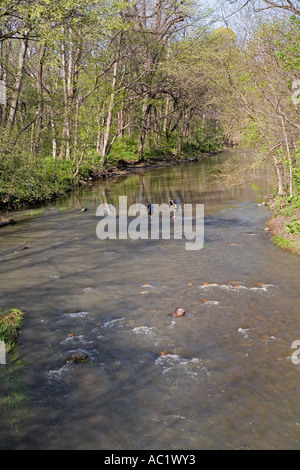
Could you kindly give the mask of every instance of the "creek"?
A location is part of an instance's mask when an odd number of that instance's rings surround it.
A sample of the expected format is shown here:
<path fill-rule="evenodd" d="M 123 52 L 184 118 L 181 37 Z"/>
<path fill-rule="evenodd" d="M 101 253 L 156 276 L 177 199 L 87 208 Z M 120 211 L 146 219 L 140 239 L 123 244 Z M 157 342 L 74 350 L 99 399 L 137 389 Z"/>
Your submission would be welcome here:
<path fill-rule="evenodd" d="M 26 313 L 18 348 L 19 360 L 23 365 L 18 374 L 18 391 L 23 390 L 25 399 L 16 407 L 7 406 L 7 395 L 14 392 L 13 384 L 7 385 L 8 365 L 0 365 L 0 449 L 67 450 L 115 450 L 300 449 L 300 366 L 292 362 L 292 343 L 300 339 L 300 259 L 275 246 L 265 228 L 271 213 L 268 208 L 259 205 L 269 193 L 272 177 L 267 170 L 260 171 L 254 184 L 218 187 L 210 171 L 230 158 L 234 152 L 226 152 L 200 162 L 152 170 L 95 184 L 40 208 L 31 214 L 29 210 L 12 213 L 18 225 L 2 228 L 0 235 L 0 284 L 1 308 L 18 307 Z M 119 197 L 126 195 L 129 203 L 167 203 L 169 197 L 188 204 L 205 204 L 205 246 L 199 251 L 185 250 L 185 240 L 99 240 L 96 235 L 96 209 L 103 202 L 116 205 Z M 87 353 L 88 361 L 80 363 L 64 363 L 67 352 L 78 349 Z M 183 307 L 187 313 L 180 318 L 173 315 L 175 307 Z"/>

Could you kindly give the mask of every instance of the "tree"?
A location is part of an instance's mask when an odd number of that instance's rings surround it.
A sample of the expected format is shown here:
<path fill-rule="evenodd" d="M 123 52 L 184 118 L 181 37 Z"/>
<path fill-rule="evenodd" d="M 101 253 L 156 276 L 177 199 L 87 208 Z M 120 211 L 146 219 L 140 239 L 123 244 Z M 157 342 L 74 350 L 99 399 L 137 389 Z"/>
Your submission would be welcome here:
<path fill-rule="evenodd" d="M 240 58 L 242 67 L 240 74 L 236 76 L 235 82 L 236 98 L 246 115 L 245 128 L 248 140 L 259 153 L 261 161 L 269 160 L 273 166 L 277 176 L 279 195 L 287 194 L 292 198 L 294 194 L 294 169 L 297 162 L 297 154 L 299 135 L 299 109 L 292 103 L 292 84 L 298 74 L 296 66 L 288 67 L 284 64 L 288 57 L 282 50 L 294 50 L 290 47 L 297 30 L 291 20 L 263 21 L 245 49 L 241 51 Z M 295 61 L 297 56 L 290 56 L 289 61 Z"/>
<path fill-rule="evenodd" d="M 289 12 L 295 15 L 300 16 L 300 11 L 299 4 L 298 0 L 224 0 L 230 4 L 237 4 L 239 10 L 249 5 L 253 7 L 256 12 L 264 12 L 271 9 L 276 9 Z"/>

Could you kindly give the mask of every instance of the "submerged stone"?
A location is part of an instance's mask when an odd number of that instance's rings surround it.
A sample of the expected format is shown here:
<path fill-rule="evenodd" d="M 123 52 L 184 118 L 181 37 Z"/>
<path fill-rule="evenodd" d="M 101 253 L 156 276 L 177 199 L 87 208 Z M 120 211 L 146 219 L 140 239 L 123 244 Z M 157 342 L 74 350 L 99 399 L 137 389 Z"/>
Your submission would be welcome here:
<path fill-rule="evenodd" d="M 70 362 L 74 363 L 76 362 L 80 362 L 86 360 L 88 357 L 86 353 L 81 350 L 77 350 L 73 351 L 70 351 L 65 357 L 65 363 Z"/>

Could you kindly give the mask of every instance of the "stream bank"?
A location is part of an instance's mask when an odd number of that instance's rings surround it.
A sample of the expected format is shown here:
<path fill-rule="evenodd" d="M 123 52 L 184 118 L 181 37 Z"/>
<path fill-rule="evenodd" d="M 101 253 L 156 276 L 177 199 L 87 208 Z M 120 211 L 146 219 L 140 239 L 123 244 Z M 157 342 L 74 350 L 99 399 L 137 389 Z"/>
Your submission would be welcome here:
<path fill-rule="evenodd" d="M 270 230 L 273 237 L 273 242 L 281 248 L 286 250 L 295 255 L 300 256 L 300 238 L 299 233 L 293 233 L 288 231 L 287 228 L 289 225 L 293 223 L 293 219 L 296 218 L 299 222 L 300 218 L 300 210 L 294 212 L 294 216 L 287 216 L 283 214 L 273 215 L 268 222 L 268 226 Z"/>
<path fill-rule="evenodd" d="M 66 187 L 56 192 L 51 192 L 46 196 L 42 194 L 38 196 L 34 197 L 30 200 L 24 200 L 17 195 L 13 196 L 6 194 L 0 194 L 0 221 L 7 222 L 11 219 L 7 217 L 10 211 L 33 208 L 50 203 L 58 199 L 82 188 L 97 182 L 109 180 L 119 176 L 124 176 L 136 173 L 140 171 L 162 168 L 184 164 L 190 162 L 198 162 L 221 152 L 206 152 L 188 157 L 189 156 L 183 156 L 179 158 L 172 156 L 160 158 L 153 158 L 145 160 L 127 160 L 121 159 L 114 165 L 110 165 L 106 168 L 101 168 L 96 166 L 92 167 L 86 175 L 79 175 L 77 180 L 70 179 Z"/>

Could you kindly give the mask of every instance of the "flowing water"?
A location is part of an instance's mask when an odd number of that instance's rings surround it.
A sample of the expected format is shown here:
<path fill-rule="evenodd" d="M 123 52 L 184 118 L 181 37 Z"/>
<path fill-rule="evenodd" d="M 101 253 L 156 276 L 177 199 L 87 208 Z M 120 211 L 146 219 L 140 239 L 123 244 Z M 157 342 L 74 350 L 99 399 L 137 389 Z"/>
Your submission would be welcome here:
<path fill-rule="evenodd" d="M 134 450 L 271 449 L 300 449 L 300 366 L 292 362 L 292 343 L 300 338 L 300 258 L 283 251 L 272 243 L 270 234 L 264 230 L 271 212 L 258 204 L 268 194 L 271 176 L 266 172 L 258 175 L 255 185 L 219 188 L 212 179 L 210 170 L 229 156 L 224 154 L 199 163 L 149 171 L 94 185 L 33 212 L 29 210 L 13 213 L 17 225 L 0 229 L 1 309 L 16 306 L 25 311 L 26 315 L 18 349 L 18 360 L 9 357 L 6 365 L 0 365 L 0 449 L 93 449 Z M 116 205 L 120 195 L 126 195 L 130 204 L 140 202 L 167 203 L 170 196 L 185 203 L 205 204 L 205 244 L 201 251 L 186 251 L 185 240 L 99 240 L 96 235 L 98 205 L 106 202 Z M 89 356 L 84 363 L 65 363 L 65 354 L 79 348 Z M 183 307 L 187 313 L 182 317 L 173 317 L 175 307 Z"/>

